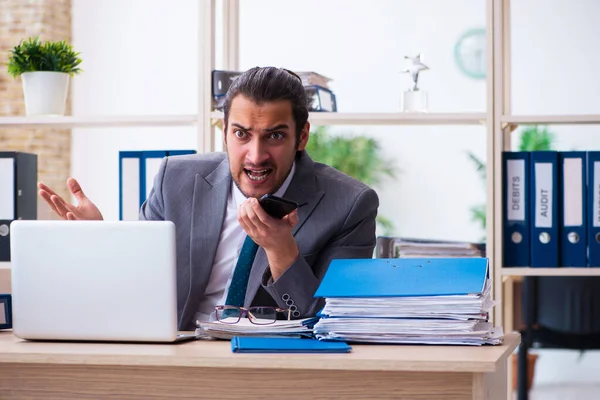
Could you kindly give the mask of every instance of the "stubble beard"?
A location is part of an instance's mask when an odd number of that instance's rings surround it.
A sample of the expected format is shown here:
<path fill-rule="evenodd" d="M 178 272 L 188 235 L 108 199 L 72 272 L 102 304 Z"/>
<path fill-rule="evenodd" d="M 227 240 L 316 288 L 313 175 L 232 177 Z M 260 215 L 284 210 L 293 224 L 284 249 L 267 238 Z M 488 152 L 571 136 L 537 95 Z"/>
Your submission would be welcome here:
<path fill-rule="evenodd" d="M 260 195 L 256 196 L 251 196 L 242 189 L 240 183 L 240 179 L 244 179 L 243 177 L 237 178 L 232 175 L 232 179 L 234 183 L 240 192 L 247 198 L 254 197 L 258 199 L 266 194 L 273 194 L 277 192 L 282 186 L 285 181 L 288 177 L 292 169 L 293 162 L 291 163 L 285 175 L 270 192 L 271 193 L 264 193 Z M 242 166 L 240 176 L 246 174 Z"/>

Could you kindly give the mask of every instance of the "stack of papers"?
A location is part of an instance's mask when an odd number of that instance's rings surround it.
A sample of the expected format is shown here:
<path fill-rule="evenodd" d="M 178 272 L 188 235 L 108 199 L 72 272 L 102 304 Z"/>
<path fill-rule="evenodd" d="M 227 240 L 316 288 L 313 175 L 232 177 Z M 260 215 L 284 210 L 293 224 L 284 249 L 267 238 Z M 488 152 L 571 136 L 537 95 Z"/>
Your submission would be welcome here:
<path fill-rule="evenodd" d="M 229 340 L 235 336 L 256 336 L 293 337 L 312 336 L 314 324 L 318 318 L 309 318 L 289 321 L 285 320 L 278 321 L 272 324 L 264 325 L 257 325 L 252 323 L 246 318 L 242 318 L 239 322 L 231 324 L 218 321 L 208 322 L 197 322 L 196 337 L 206 337 Z"/>
<path fill-rule="evenodd" d="M 503 330 L 494 328 L 489 321 L 489 314 L 494 305 L 491 295 L 491 281 L 488 275 L 488 259 L 411 259 L 401 260 L 379 259 L 357 260 L 333 260 L 316 294 L 325 298 L 326 305 L 321 312 L 321 319 L 315 324 L 314 331 L 316 338 L 323 340 L 340 340 L 350 342 L 383 343 L 478 345 L 502 343 Z"/>
<path fill-rule="evenodd" d="M 465 242 L 457 241 L 448 241 L 394 237 L 384 237 L 382 236 L 377 238 L 377 258 L 410 258 L 439 257 L 443 258 L 454 257 L 464 258 L 465 257 L 485 257 L 485 245 L 480 243 Z"/>

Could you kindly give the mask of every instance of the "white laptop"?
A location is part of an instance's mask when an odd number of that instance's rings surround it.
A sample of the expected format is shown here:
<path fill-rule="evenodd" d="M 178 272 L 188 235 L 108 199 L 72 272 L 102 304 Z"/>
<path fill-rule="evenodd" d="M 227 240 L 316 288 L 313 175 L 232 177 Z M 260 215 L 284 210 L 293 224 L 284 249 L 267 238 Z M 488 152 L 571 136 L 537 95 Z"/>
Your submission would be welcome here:
<path fill-rule="evenodd" d="M 18 220 L 11 223 L 11 257 L 13 324 L 13 333 L 20 338 L 34 340 L 118 341 L 135 342 L 172 342 L 193 338 L 193 334 L 180 335 L 177 329 L 176 250 L 175 225 L 170 221 L 66 221 Z"/>

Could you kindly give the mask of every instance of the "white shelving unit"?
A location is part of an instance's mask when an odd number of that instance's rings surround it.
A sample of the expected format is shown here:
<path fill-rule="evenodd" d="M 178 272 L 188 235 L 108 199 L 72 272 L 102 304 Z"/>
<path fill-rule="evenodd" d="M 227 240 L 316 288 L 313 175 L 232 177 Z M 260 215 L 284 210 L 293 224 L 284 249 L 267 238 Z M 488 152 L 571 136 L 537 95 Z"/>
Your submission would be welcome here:
<path fill-rule="evenodd" d="M 354 113 L 332 112 L 312 112 L 308 114 L 311 126 L 320 125 L 419 125 L 478 125 L 485 124 L 486 120 L 486 113 L 426 113 L 414 114 L 392 113 Z M 212 122 L 220 121 L 223 117 L 223 113 L 214 111 L 210 113 Z"/>
<path fill-rule="evenodd" d="M 540 115 L 528 116 L 526 115 L 522 116 L 502 115 L 502 122 L 513 125 L 526 124 L 552 124 L 556 125 L 585 124 L 600 124 L 600 115 Z"/>
<path fill-rule="evenodd" d="M 488 231 L 493 260 L 495 285 L 494 295 L 500 306 L 494 323 L 502 323 L 505 332 L 511 332 L 513 328 L 513 280 L 526 276 L 600 276 L 600 268 L 517 268 L 504 265 L 502 255 L 502 178 L 501 152 L 510 149 L 510 134 L 520 124 L 574 125 L 600 124 L 600 115 L 511 115 L 511 99 L 510 40 L 511 36 L 510 11 L 510 0 L 492 0 L 493 16 L 493 74 L 493 115 L 494 123 L 493 136 L 488 136 L 488 148 L 492 147 L 493 157 L 493 165 L 488 159 L 488 166 L 493 166 L 493 173 L 488 175 L 491 182 L 488 181 L 488 215 L 492 214 L 493 218 L 487 220 L 490 227 Z"/>
<path fill-rule="evenodd" d="M 193 126 L 198 124 L 198 117 L 195 115 L 176 115 L 120 116 L 117 115 L 113 116 L 86 116 L 42 117 L 0 117 L 0 126 L 15 128 L 61 128 L 65 129 L 80 128 L 101 128 L 124 127 L 163 126 Z"/>
<path fill-rule="evenodd" d="M 513 276 L 511 277 L 520 276 L 600 276 L 600 268 L 550 268 L 508 268 L 504 267 L 501 272 L 502 276 Z"/>

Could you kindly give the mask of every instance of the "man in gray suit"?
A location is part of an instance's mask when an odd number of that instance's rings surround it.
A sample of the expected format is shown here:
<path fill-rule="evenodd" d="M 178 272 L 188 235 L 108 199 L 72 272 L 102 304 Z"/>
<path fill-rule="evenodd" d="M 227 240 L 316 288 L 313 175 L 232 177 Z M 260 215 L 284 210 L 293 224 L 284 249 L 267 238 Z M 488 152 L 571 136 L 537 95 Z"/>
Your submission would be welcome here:
<path fill-rule="evenodd" d="M 213 314 L 216 305 L 229 304 L 240 306 L 272 306 L 287 310 L 296 318 L 312 316 L 323 306 L 323 301 L 313 296 L 331 260 L 342 258 L 371 258 L 375 244 L 375 222 L 379 201 L 374 190 L 329 166 L 313 162 L 305 151 L 310 129 L 305 91 L 299 77 L 285 69 L 256 67 L 247 71 L 233 82 L 227 94 L 224 107 L 224 142 L 227 152 L 169 157 L 163 159 L 152 190 L 140 211 L 140 220 L 172 220 L 176 226 L 179 330 L 194 330 L 196 320 L 209 320 Z M 39 193 L 62 219 L 103 219 L 100 211 L 85 195 L 76 180 L 69 178 L 67 185 L 77 200 L 77 206 L 68 203 L 42 182 Z M 257 200 L 265 194 L 274 194 L 304 205 L 281 219 L 268 216 Z M 243 260 L 248 261 L 247 271 L 243 272 Z M 255 247 L 251 250 L 246 249 L 246 243 Z"/>

